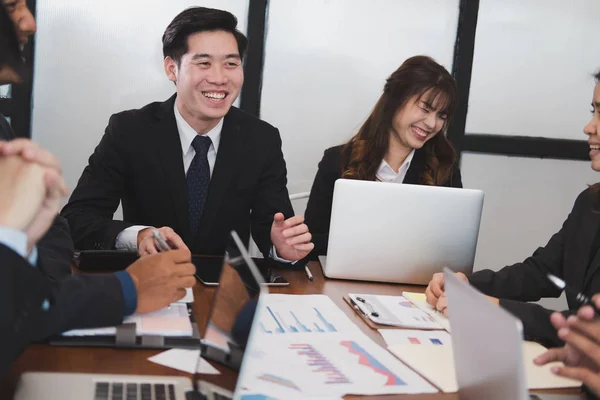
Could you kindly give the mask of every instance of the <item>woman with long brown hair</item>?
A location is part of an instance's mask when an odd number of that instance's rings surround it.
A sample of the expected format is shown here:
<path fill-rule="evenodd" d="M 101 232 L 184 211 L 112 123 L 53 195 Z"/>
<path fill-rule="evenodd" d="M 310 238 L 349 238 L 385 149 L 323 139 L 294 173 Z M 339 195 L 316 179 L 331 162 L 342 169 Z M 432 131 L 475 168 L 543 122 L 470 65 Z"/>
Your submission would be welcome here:
<path fill-rule="evenodd" d="M 340 178 L 427 185 L 462 187 L 460 172 L 456 164 L 456 154 L 445 134 L 456 105 L 456 83 L 446 69 L 428 56 L 416 56 L 408 59 L 387 79 L 383 92 L 371 113 L 359 130 L 346 144 L 330 148 L 325 151 L 312 187 L 305 215 L 305 222 L 313 236 L 314 249 L 312 255 L 326 254 L 335 180 Z"/>

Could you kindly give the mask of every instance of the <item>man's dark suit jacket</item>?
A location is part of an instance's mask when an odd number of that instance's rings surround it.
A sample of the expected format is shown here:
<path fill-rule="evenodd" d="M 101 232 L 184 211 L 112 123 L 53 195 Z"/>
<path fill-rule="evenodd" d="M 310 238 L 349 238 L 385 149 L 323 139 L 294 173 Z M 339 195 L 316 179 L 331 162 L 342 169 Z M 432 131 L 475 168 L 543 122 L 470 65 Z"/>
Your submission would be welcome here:
<path fill-rule="evenodd" d="M 558 289 L 547 279 L 546 274 L 551 273 L 564 280 L 575 289 L 584 293 L 595 294 L 600 292 L 600 252 L 593 246 L 600 229 L 600 208 L 597 202 L 598 194 L 591 189 L 587 189 L 579 195 L 571 212 L 559 232 L 553 235 L 546 246 L 538 248 L 531 257 L 527 258 L 524 262 L 505 267 L 496 273 L 490 270 L 478 271 L 468 278 L 470 283 L 485 294 L 499 298 L 501 306 L 519 318 L 523 323 L 525 335 L 528 340 L 538 341 L 547 346 L 559 346 L 563 344 L 549 320 L 550 315 L 553 311 L 546 309 L 539 305 L 525 302 L 538 300 L 545 297 L 558 297 L 562 291 Z M 567 298 L 569 310 L 562 313 L 566 316 L 574 314 L 580 306 L 572 293 L 567 293 Z"/>
<path fill-rule="evenodd" d="M 230 230 L 235 230 L 243 241 L 248 244 L 251 227 L 254 240 L 263 254 L 268 255 L 271 247 L 270 232 L 274 214 L 282 211 L 287 218 L 294 214 L 287 190 L 286 166 L 281 149 L 281 139 L 276 128 L 234 107 L 225 115 L 217 157 L 210 183 L 207 201 L 197 234 L 193 237 L 190 231 L 186 181 L 181 144 L 174 114 L 175 95 L 164 103 L 154 102 L 140 109 L 121 112 L 111 117 L 106 132 L 91 157 L 69 201 L 60 214 L 68 220 L 76 247 L 83 249 L 113 249 L 117 235 L 131 225 L 169 226 L 179 234 L 194 254 L 224 255 Z M 112 220 L 120 200 L 122 201 L 124 221 Z"/>
<path fill-rule="evenodd" d="M 341 152 L 343 145 L 327 149 L 318 167 L 318 171 L 312 186 L 305 214 L 305 222 L 311 233 L 315 247 L 311 253 L 312 257 L 326 254 L 328 242 L 333 194 L 335 181 L 341 178 L 342 170 Z M 419 179 L 425 168 L 425 159 L 423 151 L 417 150 L 414 154 L 413 159 L 403 181 L 408 184 L 420 184 Z M 459 167 L 455 166 L 449 180 L 440 186 L 463 188 Z"/>
<path fill-rule="evenodd" d="M 11 362 L 18 357 L 29 343 L 41 340 L 69 329 L 103 326 L 112 326 L 122 322 L 125 307 L 119 279 L 112 275 L 77 275 L 53 282 L 27 261 L 10 249 L 0 244 L 0 377 L 4 376 Z M 42 306 L 47 299 L 49 306 L 48 310 L 43 310 Z"/>
<path fill-rule="evenodd" d="M 53 280 L 57 280 L 65 277 L 71 275 L 71 267 L 73 251 L 73 242 L 71 238 L 67 222 L 64 218 L 57 216 L 47 233 L 42 237 L 37 246 L 39 258 L 44 260 L 43 271 L 46 276 Z M 12 129 L 2 114 L 0 114 L 0 140 L 11 140 L 16 137 Z"/>

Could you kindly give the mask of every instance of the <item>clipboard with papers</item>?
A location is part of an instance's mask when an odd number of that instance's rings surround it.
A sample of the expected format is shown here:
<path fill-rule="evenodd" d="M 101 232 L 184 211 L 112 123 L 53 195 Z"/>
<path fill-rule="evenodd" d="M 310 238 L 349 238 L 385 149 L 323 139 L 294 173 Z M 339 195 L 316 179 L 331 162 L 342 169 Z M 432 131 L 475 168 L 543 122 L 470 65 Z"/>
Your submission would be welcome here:
<path fill-rule="evenodd" d="M 183 299 L 155 312 L 144 314 L 134 314 L 125 318 L 122 324 L 117 326 L 88 329 L 76 329 L 65 332 L 61 335 L 50 338 L 49 343 L 53 345 L 66 346 L 135 348 L 144 348 L 165 349 L 174 347 L 196 349 L 200 347 L 200 335 L 192 309 L 193 296 L 190 289 L 187 296 Z"/>
<path fill-rule="evenodd" d="M 361 317 L 371 328 L 376 329 L 402 327 L 400 328 L 430 330 L 449 330 L 449 323 L 447 318 L 440 313 L 433 310 L 417 293 L 404 292 L 402 296 L 395 296 L 349 293 L 344 299 Z"/>

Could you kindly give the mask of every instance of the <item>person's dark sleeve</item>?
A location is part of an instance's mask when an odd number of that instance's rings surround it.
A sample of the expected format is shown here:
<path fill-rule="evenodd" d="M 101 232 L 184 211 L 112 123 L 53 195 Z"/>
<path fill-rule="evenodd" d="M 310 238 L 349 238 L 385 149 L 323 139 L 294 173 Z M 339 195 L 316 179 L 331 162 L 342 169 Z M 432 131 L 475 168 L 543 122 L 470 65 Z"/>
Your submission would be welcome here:
<path fill-rule="evenodd" d="M 557 332 L 550 322 L 550 315 L 556 311 L 547 309 L 537 304 L 514 300 L 500 299 L 499 305 L 521 320 L 523 326 L 524 336 L 525 340 L 536 341 L 547 347 L 556 347 L 563 346 L 564 342 L 557 336 Z M 561 312 L 566 318 L 571 315 L 575 315 L 577 310 L 566 310 Z"/>
<path fill-rule="evenodd" d="M 122 286 L 119 277 L 115 274 L 77 274 L 57 282 L 54 286 L 50 302 L 50 306 L 45 314 L 41 328 L 33 339 L 39 341 L 72 329 L 112 326 L 120 324 L 126 314 L 127 309 Z"/>
<path fill-rule="evenodd" d="M 133 280 L 131 276 L 128 272 L 123 270 L 115 273 L 115 275 L 119 280 L 121 287 L 124 300 L 124 315 L 128 316 L 134 313 L 137 308 L 137 292 Z"/>
<path fill-rule="evenodd" d="M 124 193 L 125 178 L 128 156 L 123 138 L 119 137 L 119 125 L 118 118 L 113 114 L 103 137 L 90 158 L 67 205 L 61 210 L 61 215 L 67 219 L 75 247 L 79 249 L 114 249 L 117 235 L 132 224 L 126 222 L 113 220 L 113 216 Z"/>
<path fill-rule="evenodd" d="M 509 300 L 528 301 L 536 301 L 544 297 L 558 297 L 562 292 L 545 277 L 549 273 L 563 277 L 563 246 L 564 242 L 563 231 L 570 220 L 567 219 L 558 233 L 554 234 L 546 246 L 538 248 L 531 257 L 520 263 L 505 267 L 496 272 L 489 270 L 482 270 L 474 273 L 468 278 L 470 283 L 486 295 Z"/>
<path fill-rule="evenodd" d="M 21 354 L 29 343 L 34 340 L 38 332 L 42 329 L 44 317 L 44 303 L 52 297 L 52 283 L 38 270 L 30 265 L 28 261 L 4 245 L 0 245 L 0 304 L 2 304 L 2 312 L 0 312 L 0 377 L 4 376 L 11 362 Z"/>
<path fill-rule="evenodd" d="M 547 279 L 546 274 L 551 273 L 559 277 L 563 277 L 563 265 L 565 232 L 570 232 L 575 217 L 572 210 L 560 231 L 553 235 L 546 246 L 538 248 L 531 257 L 520 263 L 505 267 L 496 272 L 489 270 L 478 271 L 469 277 L 469 283 L 485 294 L 500 299 L 500 305 L 522 321 L 526 338 L 537 341 L 547 346 L 559 346 L 563 344 L 556 334 L 556 330 L 552 326 L 549 319 L 550 315 L 553 311 L 536 304 L 526 302 L 536 301 L 546 297 L 559 297 L 562 291 L 557 288 Z M 574 209 L 578 207 L 582 199 L 581 194 L 574 204 Z M 572 315 L 575 311 L 562 311 L 565 316 Z"/>
<path fill-rule="evenodd" d="M 60 216 L 57 216 L 47 232 L 40 240 L 37 244 L 38 252 L 38 258 L 40 261 L 40 269 L 50 280 L 55 281 L 65 278 L 71 275 L 71 268 L 73 252 L 73 243 L 66 220 Z"/>
<path fill-rule="evenodd" d="M 318 166 L 318 170 L 313 183 L 305 212 L 305 222 L 312 236 L 312 241 L 315 246 L 309 257 L 314 259 L 319 255 L 323 255 L 327 252 L 333 196 L 335 181 L 339 178 L 340 174 L 339 157 L 336 152 L 339 149 L 333 148 L 325 151 L 324 155 Z"/>
<path fill-rule="evenodd" d="M 264 149 L 267 156 L 267 161 L 261 173 L 261 177 L 253 203 L 250 219 L 252 236 L 262 254 L 266 259 L 270 257 L 272 245 L 270 234 L 274 215 L 279 212 L 283 213 L 286 219 L 292 217 L 294 214 L 287 188 L 287 172 L 286 165 L 281 148 L 282 143 L 279 132 L 276 128 L 270 148 Z"/>

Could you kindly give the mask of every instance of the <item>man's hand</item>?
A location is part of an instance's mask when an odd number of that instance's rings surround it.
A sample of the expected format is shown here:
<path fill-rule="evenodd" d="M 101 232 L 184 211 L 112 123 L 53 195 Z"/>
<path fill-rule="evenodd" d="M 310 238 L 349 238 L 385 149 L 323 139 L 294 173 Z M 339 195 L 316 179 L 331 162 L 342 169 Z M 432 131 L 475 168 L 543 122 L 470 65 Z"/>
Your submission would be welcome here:
<path fill-rule="evenodd" d="M 67 194 L 67 188 L 63 178 L 60 163 L 56 157 L 30 140 L 20 138 L 7 142 L 0 142 L 0 159 L 4 160 L 11 159 L 20 159 L 22 163 L 28 163 L 28 167 L 24 168 L 31 174 L 38 175 L 39 171 L 43 171 L 43 182 L 38 185 L 38 189 L 45 189 L 42 201 L 35 206 L 27 202 L 23 202 L 22 206 L 27 206 L 34 216 L 23 230 L 26 234 L 28 239 L 28 252 L 46 232 L 58 213 L 61 199 Z M 16 185 L 27 185 L 30 178 L 17 178 Z M 30 200 L 37 202 L 39 198 L 34 195 Z"/>
<path fill-rule="evenodd" d="M 30 164 L 15 156 L 9 157 L 0 157 L 0 225 L 9 228 L 25 232 L 35 218 L 46 196 L 45 177 L 45 172 L 43 168 L 35 164 Z"/>
<path fill-rule="evenodd" d="M 60 174 L 62 174 L 59 160 L 50 152 L 41 148 L 34 142 L 28 139 L 20 138 L 9 141 L 0 141 L 0 156 L 11 156 L 18 155 L 26 161 L 38 164 L 44 167 L 56 170 Z"/>
<path fill-rule="evenodd" d="M 141 256 L 149 255 L 158 253 L 159 251 L 154 242 L 152 235 L 152 231 L 156 229 L 162 234 L 171 248 L 185 250 L 189 253 L 189 249 L 181 238 L 172 228 L 168 227 L 156 228 L 151 227 L 143 229 L 138 232 L 137 239 L 138 254 Z"/>
<path fill-rule="evenodd" d="M 578 310 L 577 316 L 570 316 L 567 320 L 561 313 L 552 313 L 551 322 L 558 331 L 558 336 L 566 342 L 565 347 L 551 349 L 534 360 L 535 364 L 542 365 L 556 361 L 564 362 L 565 367 L 553 367 L 552 371 L 558 375 L 581 381 L 597 394 L 600 394 L 600 321 L 595 317 L 593 309 L 589 306 L 584 306 Z M 600 295 L 596 294 L 593 299 L 595 306 L 600 307 Z"/>
<path fill-rule="evenodd" d="M 304 216 L 295 216 L 285 220 L 283 213 L 277 213 L 274 217 L 270 237 L 279 257 L 292 261 L 298 260 L 307 256 L 314 247 L 314 245 L 311 241 L 312 236 L 309 231 L 307 226 L 304 222 Z"/>
<path fill-rule="evenodd" d="M 137 292 L 137 313 L 146 313 L 161 309 L 185 296 L 185 288 L 191 288 L 195 283 L 195 268 L 191 261 L 191 254 L 187 249 L 164 252 L 145 257 L 139 259 L 126 269 L 132 278 Z"/>
<path fill-rule="evenodd" d="M 26 161 L 18 155 L 0 156 L 0 225 L 22 231 L 27 235 L 28 245 L 28 252 L 35 245 L 48 229 L 58 213 L 61 199 L 66 194 L 67 190 L 59 168 L 45 167 L 40 164 Z"/>

